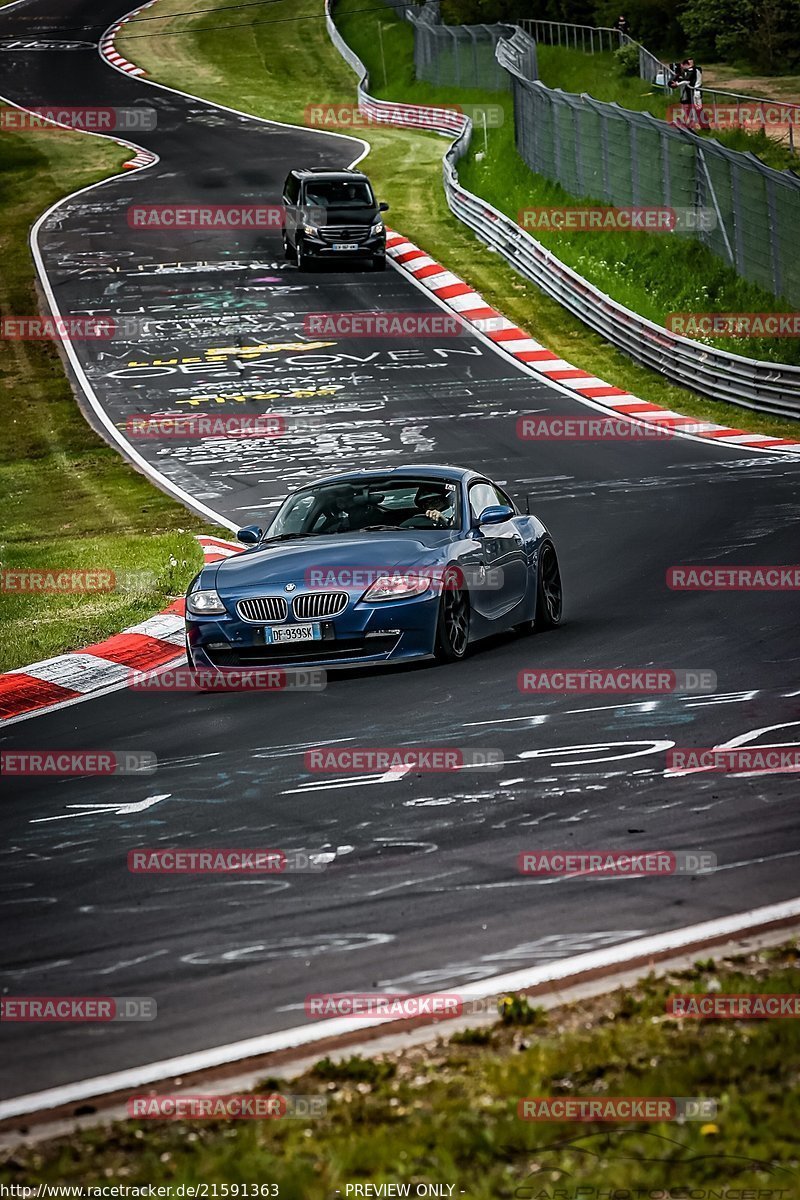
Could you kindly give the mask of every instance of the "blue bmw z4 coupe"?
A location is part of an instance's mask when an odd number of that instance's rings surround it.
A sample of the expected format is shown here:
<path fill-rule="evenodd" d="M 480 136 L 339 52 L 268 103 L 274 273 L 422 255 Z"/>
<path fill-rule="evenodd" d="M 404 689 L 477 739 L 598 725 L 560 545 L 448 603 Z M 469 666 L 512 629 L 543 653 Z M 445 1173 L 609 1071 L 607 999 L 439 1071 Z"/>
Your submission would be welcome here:
<path fill-rule="evenodd" d="M 522 514 L 504 490 L 476 471 L 448 466 L 411 466 L 385 470 L 365 470 L 327 478 L 295 491 L 282 503 L 267 531 L 252 525 L 237 534 L 246 551 L 203 568 L 188 589 L 186 600 L 187 657 L 192 668 L 205 670 L 270 665 L 331 667 L 391 663 L 431 657 L 449 663 L 463 658 L 472 642 L 509 629 L 525 633 L 562 623 L 562 586 L 556 549 L 546 528 L 534 515 Z"/>

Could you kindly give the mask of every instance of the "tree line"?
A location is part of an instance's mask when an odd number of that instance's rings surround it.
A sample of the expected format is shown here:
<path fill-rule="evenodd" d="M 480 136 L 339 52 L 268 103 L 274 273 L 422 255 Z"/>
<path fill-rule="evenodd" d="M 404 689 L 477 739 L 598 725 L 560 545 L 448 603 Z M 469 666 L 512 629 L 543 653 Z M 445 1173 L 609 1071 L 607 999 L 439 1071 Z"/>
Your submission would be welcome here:
<path fill-rule="evenodd" d="M 614 27 L 621 14 L 626 17 L 630 35 L 664 60 L 688 56 L 704 62 L 723 62 L 742 70 L 771 74 L 789 73 L 800 67 L 800 0 L 676 0 L 675 4 L 666 0 L 441 0 L 442 20 L 449 24 L 489 23 L 525 18 Z"/>

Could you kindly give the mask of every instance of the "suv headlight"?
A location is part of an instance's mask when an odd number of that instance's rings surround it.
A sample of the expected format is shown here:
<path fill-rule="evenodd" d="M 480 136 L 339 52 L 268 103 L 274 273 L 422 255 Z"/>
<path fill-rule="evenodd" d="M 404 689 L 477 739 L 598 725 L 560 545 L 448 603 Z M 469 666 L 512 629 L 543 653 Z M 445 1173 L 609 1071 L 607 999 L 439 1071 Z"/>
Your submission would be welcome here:
<path fill-rule="evenodd" d="M 361 600 L 374 601 L 404 599 L 420 595 L 431 587 L 431 578 L 423 575 L 403 575 L 379 576 L 367 590 Z"/>
<path fill-rule="evenodd" d="M 303 232 L 309 236 L 315 237 L 319 235 L 319 230 L 316 226 L 309 224 L 303 224 Z"/>
<path fill-rule="evenodd" d="M 187 595 L 186 606 L 188 611 L 194 615 L 205 615 L 220 614 L 226 611 L 223 603 L 215 590 L 199 590 Z"/>
<path fill-rule="evenodd" d="M 379 221 L 372 225 L 370 231 L 371 236 L 377 235 L 384 232 L 384 226 L 383 222 Z"/>

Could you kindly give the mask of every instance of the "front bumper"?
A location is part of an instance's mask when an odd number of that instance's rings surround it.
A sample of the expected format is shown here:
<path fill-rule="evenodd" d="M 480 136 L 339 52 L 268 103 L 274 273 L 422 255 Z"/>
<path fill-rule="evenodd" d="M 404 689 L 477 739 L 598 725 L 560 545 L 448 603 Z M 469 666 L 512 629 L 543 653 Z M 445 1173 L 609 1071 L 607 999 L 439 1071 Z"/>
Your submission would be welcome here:
<path fill-rule="evenodd" d="M 272 645 L 265 644 L 264 625 L 245 622 L 229 611 L 223 616 L 199 617 L 186 613 L 187 642 L 195 666 L 207 668 L 279 666 L 292 667 L 325 667 L 371 665 L 429 657 L 433 651 L 438 613 L 439 596 L 432 592 L 424 596 L 372 605 L 352 601 L 340 616 L 315 622 L 321 627 L 322 640 Z M 225 598 L 226 607 L 235 612 L 235 601 Z M 274 622 L 275 626 L 286 625 L 290 622 Z"/>
<path fill-rule="evenodd" d="M 384 258 L 386 251 L 386 237 L 384 233 L 370 236 L 365 241 L 357 243 L 357 248 L 353 250 L 334 250 L 332 245 L 321 238 L 302 235 L 302 248 L 307 257 L 311 258 L 329 260 L 371 260 Z"/>

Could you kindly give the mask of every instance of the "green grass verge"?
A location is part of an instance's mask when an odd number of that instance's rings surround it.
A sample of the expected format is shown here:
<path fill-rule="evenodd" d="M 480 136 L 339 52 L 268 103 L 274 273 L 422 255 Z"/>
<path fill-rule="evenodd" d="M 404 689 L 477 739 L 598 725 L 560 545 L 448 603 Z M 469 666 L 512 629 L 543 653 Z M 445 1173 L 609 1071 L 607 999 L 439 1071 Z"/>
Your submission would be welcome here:
<path fill-rule="evenodd" d="M 373 127 L 359 131 L 372 147 L 365 165 L 381 196 L 391 202 L 391 225 L 411 237 L 474 286 L 494 305 L 560 356 L 646 400 L 706 420 L 778 436 L 797 437 L 797 422 L 755 413 L 697 395 L 636 364 L 586 327 L 511 269 L 450 214 L 441 189 L 442 137 L 415 131 Z M 163 24 L 163 32 L 186 31 L 179 36 L 158 36 L 149 24 L 131 21 L 117 41 L 126 54 L 163 82 L 264 117 L 303 124 L 307 105 L 354 103 L 355 77 L 330 44 L 322 18 L 283 20 L 297 15 L 294 6 L 285 0 L 270 6 L 266 24 L 229 31 L 219 27 L 228 20 L 219 13 L 200 17 L 177 16 Z M 338 24 L 347 40 L 372 68 L 371 90 L 377 95 L 420 102 L 498 102 L 497 94 L 454 89 L 438 90 L 414 80 L 410 43 L 411 29 L 389 10 L 347 15 L 347 8 L 365 7 L 357 0 L 338 8 Z M 489 154 L 510 143 L 510 121 L 500 130 L 490 132 Z M 164 16 L 187 11 L 181 0 L 159 0 L 157 12 Z M 717 271 L 718 261 L 709 255 L 699 269 Z M 480 169 L 480 161 L 471 160 L 462 170 Z M 690 256 L 685 276 L 698 269 Z M 648 289 L 641 289 L 642 306 L 648 303 Z M 504 175 L 514 174 L 508 162 L 504 162 Z M 764 306 L 774 305 L 774 298 L 764 296 Z M 732 311 L 742 311 L 742 304 L 730 304 Z M 380 56 L 379 21 L 384 52 Z M 672 277 L 682 276 L 676 265 Z M 730 272 L 732 283 L 742 283 Z M 516 162 L 525 169 L 511 147 Z"/>
<path fill-rule="evenodd" d="M 800 1023 L 796 1020 L 680 1021 L 665 1014 L 669 994 L 720 990 L 724 993 L 797 993 L 800 989 L 798 950 L 789 945 L 716 963 L 709 959 L 686 971 L 642 980 L 630 989 L 549 1011 L 516 996 L 503 1006 L 506 1019 L 475 1033 L 367 1060 L 354 1054 L 337 1063 L 328 1058 L 291 1083 L 265 1079 L 258 1090 L 326 1099 L 326 1115 L 314 1119 L 230 1121 L 127 1121 L 32 1148 L 15 1147 L 0 1165 L 0 1181 L 12 1184 L 171 1184 L 214 1183 L 241 1187 L 238 1195 L 277 1194 L 281 1200 L 345 1200 L 352 1184 L 410 1183 L 449 1184 L 472 1200 L 569 1200 L 573 1197 L 691 1196 L 703 1200 L 788 1200 L 800 1196 L 800 1159 L 797 1136 L 800 1119 Z M 710 1119 L 652 1124 L 532 1123 L 517 1117 L 518 1099 L 537 1096 L 580 1097 L 665 1096 L 700 1097 L 716 1101 L 718 1111 Z M 245 1192 L 243 1185 L 276 1185 L 275 1192 Z"/>
<path fill-rule="evenodd" d="M 133 590 L 66 595 L 0 592 L 0 612 L 4 633 L 0 648 L 0 670 L 6 670 L 100 640 L 159 611 L 184 588 L 203 560 L 191 531 L 210 529 L 129 467 L 91 430 L 78 408 L 53 343 L 0 340 L 0 492 L 3 514 L 0 555 L 3 570 L 101 569 L 148 574 Z M 28 236 L 33 220 L 60 197 L 117 171 L 130 152 L 101 139 L 56 129 L 2 134 L 3 168 L 0 178 L 0 313 L 16 316 L 36 315 L 38 307 Z"/>
<path fill-rule="evenodd" d="M 583 277 L 633 311 L 657 323 L 664 324 L 669 313 L 787 311 L 788 304 L 740 276 L 693 237 L 641 233 L 621 234 L 617 232 L 559 233 L 537 230 L 534 236 Z M 531 172 L 515 150 L 513 126 L 510 119 L 489 137 L 487 151 L 479 158 L 472 153 L 459 171 L 462 184 L 517 221 L 522 209 L 574 205 L 577 199 L 555 183 Z M 703 339 L 703 343 L 752 358 L 800 364 L 800 338 Z M 592 202 L 590 196 L 576 202 Z"/>

